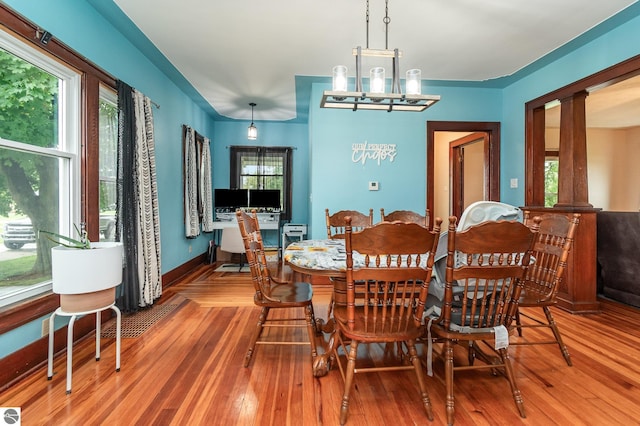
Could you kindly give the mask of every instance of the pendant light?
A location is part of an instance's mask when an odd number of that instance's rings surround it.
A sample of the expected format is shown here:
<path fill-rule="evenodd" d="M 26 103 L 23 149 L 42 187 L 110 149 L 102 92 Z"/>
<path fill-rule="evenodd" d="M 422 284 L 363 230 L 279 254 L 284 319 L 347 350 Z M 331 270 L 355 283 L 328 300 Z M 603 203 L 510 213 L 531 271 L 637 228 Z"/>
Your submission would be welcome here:
<path fill-rule="evenodd" d="M 388 28 L 391 20 L 388 11 L 388 0 L 385 0 L 385 15 L 383 21 L 385 28 L 385 50 L 369 49 L 369 0 L 366 0 L 366 48 L 358 47 L 353 49 L 353 54 L 356 58 L 356 84 L 354 92 L 347 89 L 347 66 L 339 65 L 333 68 L 332 90 L 323 92 L 320 108 L 327 108 L 350 109 L 354 111 L 361 110 L 408 111 L 422 112 L 440 100 L 440 95 L 423 95 L 421 91 L 421 71 L 417 69 L 411 69 L 406 72 L 406 91 L 402 93 L 400 82 L 400 76 L 399 59 L 402 55 L 399 49 L 389 50 L 388 45 Z M 392 59 L 392 69 L 391 92 L 386 92 L 385 71 L 383 67 L 375 67 L 370 70 L 369 91 L 364 90 L 362 82 L 361 57 L 379 57 Z"/>
<path fill-rule="evenodd" d="M 252 102 L 248 104 L 251 106 L 251 123 L 249 127 L 248 128 L 248 140 L 256 140 L 257 138 L 257 129 L 253 122 L 254 118 L 254 108 L 257 104 Z"/>

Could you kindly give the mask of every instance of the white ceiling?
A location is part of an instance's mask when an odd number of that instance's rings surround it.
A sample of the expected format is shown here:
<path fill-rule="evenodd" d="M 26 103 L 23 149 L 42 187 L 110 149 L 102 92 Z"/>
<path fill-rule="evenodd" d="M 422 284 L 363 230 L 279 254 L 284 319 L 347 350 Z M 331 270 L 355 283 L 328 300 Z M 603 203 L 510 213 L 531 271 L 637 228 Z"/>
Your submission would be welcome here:
<path fill-rule="evenodd" d="M 366 45 L 365 0 L 243 0 L 223 1 L 201 0 L 156 0 L 152 3 L 135 0 L 113 0 L 117 5 L 220 115 L 240 119 L 251 119 L 250 102 L 256 102 L 255 120 L 288 120 L 296 117 L 295 76 L 330 76 L 333 65 L 342 64 L 349 66 L 349 76 L 355 76 L 355 60 L 351 53 L 353 47 Z M 636 1 L 630 0 L 585 1 L 577 0 L 393 0 L 389 2 L 389 49 L 399 48 L 403 53 L 399 69 L 420 68 L 423 79 L 479 81 L 510 75 L 573 39 Z M 383 18 L 386 3 L 382 0 L 370 0 L 370 48 L 385 49 Z M 383 64 L 389 77 L 391 64 Z"/>

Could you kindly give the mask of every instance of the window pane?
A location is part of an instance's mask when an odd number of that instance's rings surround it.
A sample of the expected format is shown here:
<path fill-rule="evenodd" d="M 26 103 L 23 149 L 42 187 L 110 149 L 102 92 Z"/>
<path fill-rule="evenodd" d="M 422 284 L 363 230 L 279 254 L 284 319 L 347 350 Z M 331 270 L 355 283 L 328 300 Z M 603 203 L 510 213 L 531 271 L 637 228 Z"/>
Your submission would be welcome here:
<path fill-rule="evenodd" d="M 35 284 L 51 280 L 50 249 L 53 243 L 45 238 L 37 239 L 37 231 L 41 229 L 58 233 L 60 204 L 59 189 L 61 184 L 68 185 L 59 170 L 68 168 L 69 159 L 60 159 L 40 154 L 28 153 L 0 147 L 1 170 L 0 177 L 0 185 L 2 189 L 2 211 L 0 218 L 2 225 L 2 247 L 0 251 L 0 306 L 15 293 L 21 294 Z"/>
<path fill-rule="evenodd" d="M 230 180 L 232 188 L 245 189 L 257 189 L 261 190 L 276 189 L 280 191 L 281 218 L 285 220 L 291 219 L 291 148 L 283 147 L 232 147 L 231 156 L 231 167 Z"/>
<path fill-rule="evenodd" d="M 100 222 L 100 241 L 113 241 L 115 236 L 116 185 L 117 163 L 117 142 L 118 130 L 116 97 L 116 93 L 104 91 L 101 95 L 99 106 L 99 160 Z"/>
<path fill-rule="evenodd" d="M 547 158 L 545 161 L 545 207 L 553 207 L 558 201 L 558 170 L 559 162 L 557 158 Z"/>
<path fill-rule="evenodd" d="M 0 31 L 0 306 L 8 305 L 51 289 L 51 265 L 50 248 L 54 243 L 44 237 L 38 238 L 38 230 L 56 232 L 66 235 L 73 235 L 72 225 L 77 208 L 74 189 L 80 185 L 75 162 L 78 146 L 80 78 L 77 73 L 45 54 Z"/>
<path fill-rule="evenodd" d="M 54 76 L 0 48 L 0 137 L 6 139 L 39 146 L 52 148 L 58 146 L 58 105 L 60 81 Z"/>

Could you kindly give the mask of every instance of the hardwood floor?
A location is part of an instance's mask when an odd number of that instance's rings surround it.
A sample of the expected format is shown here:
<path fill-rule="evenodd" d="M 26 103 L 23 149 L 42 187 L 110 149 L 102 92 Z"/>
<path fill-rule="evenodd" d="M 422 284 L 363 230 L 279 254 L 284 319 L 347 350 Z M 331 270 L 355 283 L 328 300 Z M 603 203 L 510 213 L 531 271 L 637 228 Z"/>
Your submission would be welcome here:
<path fill-rule="evenodd" d="M 337 368 L 322 378 L 313 378 L 308 346 L 258 347 L 249 368 L 241 367 L 251 330 L 259 312 L 252 304 L 252 290 L 249 274 L 214 273 L 211 266 L 202 266 L 166 291 L 160 302 L 179 306 L 137 338 L 123 339 L 121 372 L 115 373 L 114 339 L 102 339 L 101 361 L 94 361 L 94 339 L 90 336 L 74 346 L 73 393 L 65 394 L 66 357 L 63 352 L 55 358 L 53 380 L 47 381 L 46 365 L 41 366 L 36 372 L 0 394 L 0 407 L 20 406 L 24 425 L 167 424 L 214 425 L 337 425 L 343 382 Z M 581 425 L 638 424 L 640 417 L 640 311 L 614 303 L 604 301 L 602 314 L 577 316 L 555 309 L 554 314 L 572 356 L 574 367 L 567 366 L 556 345 L 510 347 L 518 381 L 525 403 L 527 419 L 520 419 L 505 378 L 485 372 L 458 372 L 455 377 L 456 425 Z M 412 372 L 356 374 L 347 425 L 379 425 L 446 424 L 443 365 L 438 359 L 434 364 L 435 375 L 428 380 L 435 419 L 431 424 L 423 412 L 417 392 L 418 387 Z M 359 356 L 365 363 L 376 364 L 385 354 L 381 345 L 363 345 Z M 330 289 L 319 285 L 316 290 L 318 316 L 325 315 Z M 536 330 L 526 329 L 526 336 L 535 337 Z M 304 338 L 304 328 L 294 333 L 300 339 Z M 456 356 L 465 359 L 460 350 Z"/>

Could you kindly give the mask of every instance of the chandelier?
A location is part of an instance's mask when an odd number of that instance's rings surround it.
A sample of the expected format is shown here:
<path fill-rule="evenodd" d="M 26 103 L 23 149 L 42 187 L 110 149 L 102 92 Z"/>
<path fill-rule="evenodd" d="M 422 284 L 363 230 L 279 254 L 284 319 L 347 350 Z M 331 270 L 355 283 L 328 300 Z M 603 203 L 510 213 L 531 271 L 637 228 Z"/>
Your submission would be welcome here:
<path fill-rule="evenodd" d="M 254 124 L 254 108 L 257 104 L 252 102 L 248 104 L 251 106 L 251 123 L 249 127 L 248 128 L 248 140 L 256 140 L 257 138 L 257 129 L 255 125 Z"/>
<path fill-rule="evenodd" d="M 359 110 L 413 111 L 420 112 L 431 106 L 440 100 L 440 95 L 422 95 L 421 90 L 421 72 L 418 68 L 406 71 L 405 88 L 405 93 L 402 93 L 400 82 L 399 58 L 403 55 L 397 48 L 393 50 L 388 50 L 388 31 L 390 19 L 388 12 L 388 0 L 385 0 L 385 16 L 383 20 L 385 27 L 385 49 L 369 49 L 369 0 L 366 0 L 366 49 L 359 47 L 353 49 L 353 54 L 356 58 L 356 83 L 355 91 L 348 91 L 347 82 L 347 67 L 343 65 L 333 67 L 332 91 L 324 91 L 321 102 L 320 108 L 333 108 Z M 363 91 L 361 57 L 371 57 L 392 58 L 392 70 L 391 93 L 386 93 L 385 69 L 381 67 L 375 67 L 370 69 L 369 92 Z"/>

